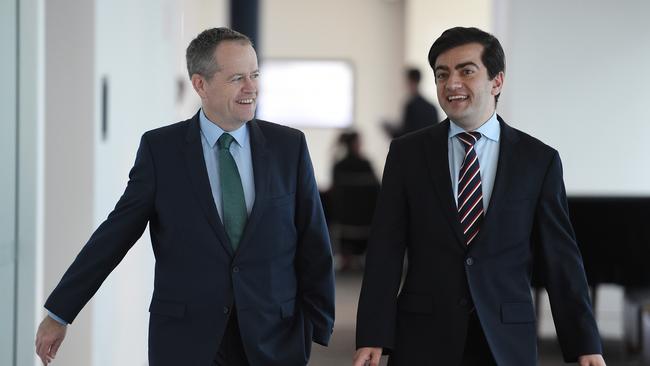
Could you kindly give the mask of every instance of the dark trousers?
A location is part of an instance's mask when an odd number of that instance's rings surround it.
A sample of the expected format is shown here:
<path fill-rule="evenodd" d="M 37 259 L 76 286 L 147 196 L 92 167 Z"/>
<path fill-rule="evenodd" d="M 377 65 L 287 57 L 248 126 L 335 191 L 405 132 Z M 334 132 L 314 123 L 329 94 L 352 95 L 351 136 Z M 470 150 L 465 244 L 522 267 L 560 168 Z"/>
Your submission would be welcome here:
<path fill-rule="evenodd" d="M 243 345 L 237 319 L 236 311 L 233 307 L 218 352 L 214 361 L 214 365 L 219 366 L 249 366 Z"/>
<path fill-rule="evenodd" d="M 472 311 L 469 319 L 467 336 L 461 366 L 497 366 L 489 347 L 476 312 L 477 311 Z"/>

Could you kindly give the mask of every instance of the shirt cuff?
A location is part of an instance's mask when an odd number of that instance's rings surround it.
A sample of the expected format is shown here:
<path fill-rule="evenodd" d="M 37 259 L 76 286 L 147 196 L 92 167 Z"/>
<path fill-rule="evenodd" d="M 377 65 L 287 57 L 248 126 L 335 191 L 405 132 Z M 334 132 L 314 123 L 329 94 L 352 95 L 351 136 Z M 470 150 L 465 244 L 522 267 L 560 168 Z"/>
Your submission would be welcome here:
<path fill-rule="evenodd" d="M 56 321 L 61 324 L 67 326 L 68 324 L 67 322 L 50 311 L 46 309 L 48 313 L 49 316 Z"/>

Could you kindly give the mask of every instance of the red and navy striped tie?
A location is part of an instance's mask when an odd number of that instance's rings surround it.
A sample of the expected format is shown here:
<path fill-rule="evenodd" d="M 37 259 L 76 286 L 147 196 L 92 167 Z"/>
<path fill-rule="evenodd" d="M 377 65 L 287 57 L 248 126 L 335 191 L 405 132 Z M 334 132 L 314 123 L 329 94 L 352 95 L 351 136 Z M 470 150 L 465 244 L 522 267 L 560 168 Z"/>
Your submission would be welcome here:
<path fill-rule="evenodd" d="M 465 239 L 466 245 L 470 245 L 479 233 L 480 227 L 484 214 L 481 178 L 478 157 L 474 148 L 475 144 L 481 137 L 480 132 L 464 132 L 457 135 L 465 149 L 465 155 L 464 160 L 460 169 L 458 183 L 458 202 L 457 204 L 459 216 Z"/>

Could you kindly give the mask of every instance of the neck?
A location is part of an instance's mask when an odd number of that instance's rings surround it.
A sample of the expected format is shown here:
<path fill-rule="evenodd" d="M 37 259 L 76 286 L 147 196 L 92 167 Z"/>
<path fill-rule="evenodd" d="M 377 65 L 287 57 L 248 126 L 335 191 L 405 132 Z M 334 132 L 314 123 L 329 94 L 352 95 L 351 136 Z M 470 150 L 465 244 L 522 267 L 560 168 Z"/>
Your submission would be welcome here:
<path fill-rule="evenodd" d="M 488 116 L 481 121 L 474 122 L 470 121 L 454 121 L 458 126 L 463 128 L 464 130 L 469 132 L 477 130 L 479 128 L 489 121 L 494 114 L 494 109 Z"/>
<path fill-rule="evenodd" d="M 203 108 L 203 111 L 208 120 L 226 132 L 231 132 L 236 130 L 246 123 L 246 121 L 241 122 L 239 121 L 229 121 L 221 119 L 213 114 L 209 111 Z"/>

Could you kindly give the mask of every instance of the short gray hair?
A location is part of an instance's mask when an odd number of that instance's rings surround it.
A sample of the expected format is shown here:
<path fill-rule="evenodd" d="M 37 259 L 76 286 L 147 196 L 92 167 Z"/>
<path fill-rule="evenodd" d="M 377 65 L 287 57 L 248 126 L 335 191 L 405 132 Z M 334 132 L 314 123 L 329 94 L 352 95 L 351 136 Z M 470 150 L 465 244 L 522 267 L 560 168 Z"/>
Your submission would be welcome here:
<path fill-rule="evenodd" d="M 209 80 L 218 70 L 218 66 L 214 56 L 214 51 L 219 44 L 224 41 L 238 41 L 250 44 L 252 47 L 252 42 L 248 36 L 228 28 L 223 27 L 204 30 L 196 38 L 191 41 L 186 51 L 186 58 L 188 73 L 191 80 L 192 74 L 198 74 Z"/>

